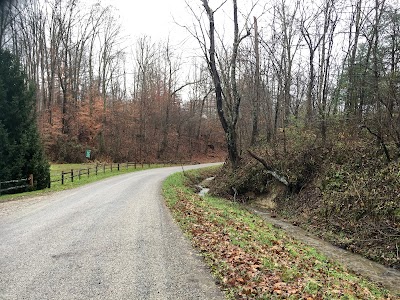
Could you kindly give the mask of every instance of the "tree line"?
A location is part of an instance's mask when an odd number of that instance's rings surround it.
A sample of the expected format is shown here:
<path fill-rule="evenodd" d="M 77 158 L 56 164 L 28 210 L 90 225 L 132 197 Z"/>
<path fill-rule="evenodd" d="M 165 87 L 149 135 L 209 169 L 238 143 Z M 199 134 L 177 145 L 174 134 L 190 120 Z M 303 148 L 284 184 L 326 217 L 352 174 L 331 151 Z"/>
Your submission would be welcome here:
<path fill-rule="evenodd" d="M 323 145 L 327 143 L 327 132 L 330 125 L 339 121 L 365 130 L 380 144 L 388 162 L 400 155 L 399 99 L 400 21 L 399 6 L 396 1 L 376 0 L 356 0 L 348 1 L 326 0 L 315 1 L 301 0 L 276 0 L 269 3 L 253 2 L 249 5 L 232 0 L 210 5 L 208 0 L 202 0 L 195 4 L 187 2 L 195 21 L 186 27 L 199 44 L 213 80 L 220 119 L 225 132 L 230 160 L 233 166 L 237 165 L 242 151 L 261 142 L 274 143 L 278 137 L 286 148 L 286 127 L 302 125 L 305 130 L 314 129 Z M 224 21 L 224 15 L 228 15 L 229 22 Z"/>
<path fill-rule="evenodd" d="M 1 10 L 0 46 L 19 57 L 28 76 L 36 85 L 36 104 L 42 136 L 47 152 L 53 160 L 76 161 L 83 147 L 91 147 L 101 156 L 117 160 L 132 159 L 174 159 L 207 153 L 210 149 L 227 145 L 229 160 L 236 166 L 244 149 L 264 142 L 273 143 L 278 139 L 286 140 L 286 128 L 295 125 L 314 130 L 323 143 L 327 143 L 327 132 L 334 123 L 343 121 L 364 130 L 380 144 L 388 161 L 397 157 L 400 152 L 399 76 L 400 42 L 399 30 L 400 18 L 398 2 L 389 0 L 295 0 L 275 0 L 267 3 L 261 2 L 220 1 L 211 5 L 207 0 L 191 1 L 186 3 L 193 22 L 179 25 L 185 27 L 197 45 L 198 55 L 190 61 L 192 72 L 188 75 L 179 50 L 169 41 L 156 41 L 144 36 L 132 42 L 131 51 L 124 49 L 121 27 L 113 7 L 104 7 L 100 2 L 90 5 L 78 0 L 29 0 L 22 3 L 12 2 Z M 182 100 L 184 89 L 188 99 Z"/>
<path fill-rule="evenodd" d="M 84 148 L 91 148 L 98 159 L 105 159 L 117 161 L 169 160 L 174 161 L 204 156 L 223 147 L 223 133 L 219 130 L 212 97 L 208 91 L 206 73 L 202 66 L 192 74 L 193 80 L 182 81 L 182 62 L 179 51 L 168 41 L 154 41 L 148 36 L 139 37 L 127 46 L 115 9 L 110 6 L 103 6 L 100 2 L 89 5 L 86 1 L 72 0 L 28 0 L 23 2 L 10 2 L 1 10 L 0 47 L 9 51 L 19 58 L 26 74 L 36 86 L 36 107 L 41 135 L 49 158 L 54 161 L 75 162 L 85 159 L 83 153 Z M 192 87 L 190 101 L 182 102 L 182 91 L 188 86 Z"/>

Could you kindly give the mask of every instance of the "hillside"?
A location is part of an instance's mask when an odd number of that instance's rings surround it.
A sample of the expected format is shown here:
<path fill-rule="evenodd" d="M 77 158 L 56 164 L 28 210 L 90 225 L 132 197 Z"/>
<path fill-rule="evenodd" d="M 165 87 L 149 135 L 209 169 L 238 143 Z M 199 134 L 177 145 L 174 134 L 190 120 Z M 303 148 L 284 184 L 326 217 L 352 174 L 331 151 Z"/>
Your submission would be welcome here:
<path fill-rule="evenodd" d="M 229 167 L 224 168 L 216 178 L 211 191 L 215 194 L 239 201 L 261 206 L 274 212 L 277 216 L 288 220 L 315 233 L 334 244 L 396 269 L 400 268 L 399 248 L 400 244 L 400 168 L 398 158 L 388 162 L 381 147 L 371 135 L 363 128 L 336 127 L 329 134 L 329 142 L 323 145 L 312 131 L 305 131 L 293 126 L 285 131 L 286 137 L 273 145 L 266 144 L 251 150 L 273 170 L 288 181 L 287 187 L 270 175 L 262 164 L 248 155 L 242 158 L 240 167 L 232 172 Z M 393 153 L 395 148 L 388 144 L 387 148 Z M 286 149 L 283 143 L 286 139 Z"/>

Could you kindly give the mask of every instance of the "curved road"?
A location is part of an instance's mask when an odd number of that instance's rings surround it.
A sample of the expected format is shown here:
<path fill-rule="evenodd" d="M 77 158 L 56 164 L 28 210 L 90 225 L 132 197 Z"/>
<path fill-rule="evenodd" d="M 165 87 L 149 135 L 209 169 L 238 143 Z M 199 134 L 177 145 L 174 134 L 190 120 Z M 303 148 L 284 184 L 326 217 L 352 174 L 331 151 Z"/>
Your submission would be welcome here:
<path fill-rule="evenodd" d="M 161 196 L 161 183 L 170 174 L 182 170 L 181 166 L 143 171 L 117 176 L 78 188 L 49 195 L 16 201 L 0 203 L 0 299 L 108 299 L 223 299 L 223 295 L 216 286 L 206 267 L 172 219 Z"/>

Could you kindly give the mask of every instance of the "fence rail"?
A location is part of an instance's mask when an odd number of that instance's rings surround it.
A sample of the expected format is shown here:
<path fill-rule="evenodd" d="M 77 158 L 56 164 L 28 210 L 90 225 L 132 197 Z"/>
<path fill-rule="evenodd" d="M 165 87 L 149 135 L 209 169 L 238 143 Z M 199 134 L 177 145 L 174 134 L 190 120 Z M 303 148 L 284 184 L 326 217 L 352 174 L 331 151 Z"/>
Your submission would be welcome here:
<path fill-rule="evenodd" d="M 134 167 L 135 170 L 140 166 L 143 170 L 144 166 L 152 167 L 150 165 L 162 165 L 164 166 L 173 164 L 177 164 L 177 162 L 160 162 L 156 163 L 144 162 L 135 162 L 113 163 L 107 163 L 97 164 L 90 167 L 75 169 L 65 170 L 61 171 L 55 175 L 51 175 L 48 187 L 49 189 L 53 183 L 59 182 L 63 185 L 68 181 L 73 182 L 77 177 L 79 181 L 83 176 L 89 177 L 101 173 L 106 173 L 108 169 L 111 172 L 116 171 L 120 171 L 123 169 L 129 170 L 129 167 Z M 11 180 L 0 182 L 0 196 L 4 192 L 31 187 L 33 187 L 33 175 L 29 175 L 28 178 L 19 179 L 15 180 Z M 5 185 L 9 185 L 14 183 L 14 186 L 3 188 L 1 188 Z M 18 183 L 22 183 L 25 182 L 25 185 L 17 185 Z M 190 162 L 182 162 L 182 161 L 178 164 L 184 164 Z"/>
<path fill-rule="evenodd" d="M 25 178 L 13 180 L 4 181 L 0 182 L 0 195 L 4 192 L 6 192 L 14 190 L 21 189 L 29 187 L 33 187 L 33 176 L 32 174 Z M 22 185 L 17 185 L 11 186 L 4 188 L 4 185 L 16 184 L 20 184 L 18 183 L 26 183 Z"/>
<path fill-rule="evenodd" d="M 62 186 L 68 181 L 73 182 L 77 177 L 79 181 L 83 176 L 89 177 L 94 175 L 96 176 L 100 173 L 105 173 L 109 170 L 111 172 L 116 171 L 120 171 L 123 169 L 129 169 L 129 167 L 134 167 L 134 170 L 141 166 L 142 170 L 145 166 L 151 167 L 152 163 L 139 162 L 125 162 L 123 163 L 107 163 L 97 164 L 90 167 L 76 169 L 66 170 L 61 171 L 59 176 L 50 176 L 52 177 L 49 183 L 49 189 L 52 183 L 61 182 Z M 155 165 L 162 165 L 164 166 L 169 163 L 164 162 L 160 163 L 153 163 Z"/>

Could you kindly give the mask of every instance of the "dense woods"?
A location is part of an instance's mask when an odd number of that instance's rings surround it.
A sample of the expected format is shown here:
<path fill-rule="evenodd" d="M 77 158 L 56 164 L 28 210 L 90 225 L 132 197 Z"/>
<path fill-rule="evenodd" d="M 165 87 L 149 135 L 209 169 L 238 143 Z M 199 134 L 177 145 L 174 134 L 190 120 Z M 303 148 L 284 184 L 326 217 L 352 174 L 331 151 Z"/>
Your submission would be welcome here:
<path fill-rule="evenodd" d="M 234 130 L 238 137 L 241 150 L 245 150 L 256 141 L 274 142 L 281 138 L 287 140 L 286 129 L 291 126 L 301 127 L 305 130 L 311 129 L 325 145 L 328 141 L 328 131 L 340 121 L 363 128 L 379 143 L 388 161 L 398 157 L 399 151 L 398 128 L 399 62 L 400 55 L 399 46 L 399 5 L 394 1 L 290 1 L 280 0 L 264 6 L 259 2 L 250 7 L 240 7 L 234 0 L 231 16 L 232 24 L 226 24 L 222 16 L 231 10 L 224 8 L 231 3 L 211 9 L 207 1 L 190 8 L 198 23 L 188 29 L 203 48 L 203 55 L 209 64 L 212 76 L 219 81 L 216 85 L 221 85 L 225 112 L 231 116 L 232 124 L 236 123 L 235 116 L 240 107 L 240 117 Z M 218 25 L 224 26 L 224 33 L 217 31 Z M 231 28 L 231 42 L 228 38 L 227 29 Z M 225 34 L 225 39 L 220 38 L 218 34 Z M 209 30 L 209 37 L 203 34 Z M 206 13 L 200 14 L 203 9 Z"/>
<path fill-rule="evenodd" d="M 264 142 L 287 141 L 286 129 L 291 126 L 300 126 L 305 130 L 311 129 L 326 144 L 328 131 L 341 120 L 364 129 L 380 146 L 388 162 L 397 157 L 400 150 L 399 94 L 399 8 L 396 1 L 378 0 L 331 1 L 277 0 L 267 4 L 259 2 L 250 3 L 223 2 L 209 6 L 208 1 L 188 2 L 188 14 L 192 16 L 193 24 L 182 24 L 197 43 L 199 56 L 190 62 L 196 66 L 191 73 L 181 59 L 182 54 L 167 38 L 163 41 L 154 41 L 149 37 L 143 36 L 131 42 L 131 52 L 126 49 L 117 11 L 113 7 L 76 0 L 30 0 L 11 2 L 1 10 L 0 43 L 2 49 L 8 49 L 20 58 L 27 74 L 37 85 L 36 105 L 42 134 L 47 152 L 52 160 L 65 161 L 80 161 L 82 149 L 91 147 L 99 157 L 115 160 L 152 158 L 173 160 L 192 157 L 228 145 L 229 158 L 234 164 L 249 146 Z M 219 82 L 216 87 L 216 76 L 209 76 L 207 70 L 213 61 L 213 74 L 218 73 Z"/>
<path fill-rule="evenodd" d="M 84 149 L 91 148 L 95 159 L 118 161 L 132 160 L 139 161 L 169 161 L 196 160 L 207 156 L 212 159 L 223 149 L 223 136 L 218 128 L 213 101 L 201 66 L 192 73 L 193 79 L 183 81 L 181 55 L 169 41 L 153 41 L 150 37 L 144 36 L 132 41 L 129 49 L 125 43 L 117 13 L 113 7 L 104 7 L 100 2 L 91 5 L 87 2 L 74 0 L 66 1 L 59 0 L 49 1 L 30 0 L 11 2 L 2 8 L 2 19 L 0 33 L 1 48 L 13 52 L 21 61 L 27 75 L 36 85 L 36 106 L 40 129 L 48 156 L 52 161 L 67 162 L 79 162 L 84 160 Z M 182 102 L 181 90 L 188 86 L 192 88 L 188 101 Z"/>

